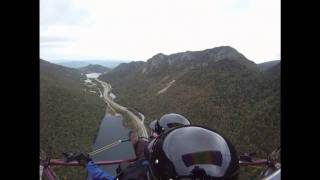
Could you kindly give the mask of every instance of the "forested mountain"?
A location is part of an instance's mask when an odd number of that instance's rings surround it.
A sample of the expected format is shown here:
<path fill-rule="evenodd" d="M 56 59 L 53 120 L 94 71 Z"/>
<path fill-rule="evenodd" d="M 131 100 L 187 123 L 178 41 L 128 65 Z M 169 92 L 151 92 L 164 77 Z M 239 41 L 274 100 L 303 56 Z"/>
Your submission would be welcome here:
<path fill-rule="evenodd" d="M 61 153 L 70 151 L 77 152 L 86 152 L 90 151 L 99 125 L 104 115 L 105 110 L 105 106 L 102 100 L 95 94 L 84 91 L 84 85 L 80 78 L 84 78 L 79 70 L 65 67 L 40 60 L 40 147 L 41 155 L 53 158 L 62 158 Z M 53 169 L 62 180 L 64 176 L 68 179 L 83 179 L 86 175 L 84 168 L 68 168 L 63 167 Z"/>
<path fill-rule="evenodd" d="M 258 156 L 264 156 L 280 145 L 280 64 L 277 65 L 265 71 L 261 71 L 255 63 L 249 60 L 243 55 L 233 48 L 228 46 L 224 46 L 202 51 L 190 51 L 167 55 L 159 53 L 145 62 L 134 62 L 121 64 L 106 74 L 99 77 L 99 79 L 109 82 L 113 87 L 113 91 L 117 96 L 116 101 L 128 107 L 132 107 L 145 114 L 146 122 L 159 118 L 166 113 L 174 112 L 182 114 L 190 120 L 192 124 L 202 125 L 215 129 L 223 134 L 231 140 L 240 154 L 247 152 L 257 151 Z"/>

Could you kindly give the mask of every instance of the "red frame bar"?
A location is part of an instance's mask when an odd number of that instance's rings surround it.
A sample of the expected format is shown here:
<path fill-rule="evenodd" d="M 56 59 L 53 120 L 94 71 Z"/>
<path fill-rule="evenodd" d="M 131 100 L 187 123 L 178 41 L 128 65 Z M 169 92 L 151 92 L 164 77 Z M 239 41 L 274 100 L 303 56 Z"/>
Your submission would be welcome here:
<path fill-rule="evenodd" d="M 49 163 L 47 163 L 51 166 L 83 166 L 76 161 L 66 163 L 65 160 L 61 159 L 51 159 Z M 100 161 L 95 161 L 94 163 L 98 165 L 108 165 L 119 164 L 125 162 L 132 162 L 136 160 L 136 158 L 131 158 L 133 159 L 119 160 Z M 239 161 L 239 165 L 242 166 L 254 166 L 267 165 L 270 163 L 265 159 L 259 159 L 261 160 L 256 160 L 252 162 L 247 162 Z M 50 180 L 54 180 L 56 179 L 50 167 L 48 166 L 44 166 L 44 168 L 43 170 L 46 177 Z M 45 162 L 40 162 L 43 163 L 45 164 Z"/>
<path fill-rule="evenodd" d="M 76 161 L 69 162 L 65 162 L 65 160 L 61 159 L 51 159 L 49 163 L 49 165 L 54 166 L 81 166 L 81 164 L 80 164 Z M 132 162 L 136 160 L 136 158 L 131 158 L 133 159 L 119 160 L 112 160 L 98 161 L 94 161 L 95 164 L 100 165 L 108 165 L 119 164 L 125 162 Z M 268 165 L 268 161 L 266 159 L 262 159 L 260 160 L 256 160 L 252 162 L 249 162 L 239 161 L 240 166 L 251 166 L 264 165 Z"/>
<path fill-rule="evenodd" d="M 267 161 L 269 160 L 263 159 L 259 160 L 256 160 L 252 162 L 249 162 L 239 161 L 239 165 L 242 166 L 255 166 L 264 165 L 268 165 L 269 162 Z"/>
<path fill-rule="evenodd" d="M 39 162 L 42 163 L 45 165 L 43 171 L 44 175 L 50 180 L 56 180 L 55 176 L 54 176 L 53 172 L 50 167 L 51 166 L 83 166 L 76 161 L 66 163 L 65 160 L 61 159 L 51 159 L 50 162 Z M 123 160 L 119 160 L 101 161 L 95 161 L 95 164 L 100 165 L 106 165 L 119 164 L 125 162 L 132 162 L 136 160 L 136 158 L 132 158 L 132 159 Z M 49 164 L 50 166 L 47 165 Z"/>
<path fill-rule="evenodd" d="M 69 162 L 65 162 L 65 160 L 61 159 L 51 159 L 49 163 L 50 166 L 83 166 L 76 161 Z M 136 160 L 136 158 L 131 158 L 133 159 L 121 160 L 116 160 L 100 161 L 94 161 L 95 164 L 100 165 L 108 165 L 119 164 L 125 162 L 132 162 Z"/>
<path fill-rule="evenodd" d="M 46 166 L 48 167 L 44 167 L 44 171 L 43 169 L 45 175 L 48 179 L 49 180 L 56 180 L 56 179 L 51 169 L 49 168 L 51 167 Z"/>

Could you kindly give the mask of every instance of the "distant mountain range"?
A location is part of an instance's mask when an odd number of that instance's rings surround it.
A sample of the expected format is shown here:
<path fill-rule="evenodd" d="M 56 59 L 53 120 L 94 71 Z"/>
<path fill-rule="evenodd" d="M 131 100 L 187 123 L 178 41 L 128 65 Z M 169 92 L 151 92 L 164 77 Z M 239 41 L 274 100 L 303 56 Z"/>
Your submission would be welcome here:
<path fill-rule="evenodd" d="M 91 64 L 95 64 L 105 66 L 103 67 L 113 68 L 117 66 L 121 63 L 125 62 L 127 61 L 111 61 L 95 60 L 90 60 L 85 61 L 68 61 L 56 62 L 56 64 L 62 65 L 68 67 L 74 68 L 78 68 L 86 66 Z"/>
<path fill-rule="evenodd" d="M 88 66 L 78 68 L 81 72 L 85 74 L 92 73 L 105 73 L 111 70 L 110 68 L 100 65 L 94 64 L 91 64 L 87 65 Z"/>
<path fill-rule="evenodd" d="M 221 132 L 227 136 L 235 145 L 239 154 L 247 152 L 257 151 L 258 155 L 263 156 L 273 150 L 280 145 L 280 63 L 276 63 L 271 66 L 266 67 L 266 63 L 259 65 L 249 60 L 243 55 L 233 48 L 228 46 L 224 46 L 200 51 L 189 51 L 167 55 L 160 53 L 152 57 L 145 62 L 141 61 L 126 63 L 121 64 L 107 73 L 99 77 L 100 80 L 110 82 L 113 88 L 113 92 L 117 95 L 117 101 L 127 107 L 132 107 L 146 115 L 146 123 L 159 118 L 166 113 L 174 112 L 179 113 L 187 117 L 192 123 L 209 127 Z M 261 71 L 261 66 L 264 66 L 265 71 Z"/>

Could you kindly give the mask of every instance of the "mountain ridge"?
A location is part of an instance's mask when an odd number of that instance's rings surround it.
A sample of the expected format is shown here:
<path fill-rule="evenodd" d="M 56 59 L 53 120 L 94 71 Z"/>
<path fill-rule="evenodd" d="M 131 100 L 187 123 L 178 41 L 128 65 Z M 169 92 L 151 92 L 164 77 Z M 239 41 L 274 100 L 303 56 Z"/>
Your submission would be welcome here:
<path fill-rule="evenodd" d="M 192 124 L 197 124 L 212 128 L 226 135 L 235 145 L 239 153 L 243 153 L 257 150 L 258 155 L 264 155 L 280 145 L 280 70 L 279 65 L 269 71 L 260 71 L 256 63 L 249 60 L 239 52 L 228 47 L 220 47 L 193 53 L 176 53 L 172 55 L 167 55 L 160 53 L 153 56 L 145 62 L 133 62 L 124 64 L 99 77 L 100 80 L 111 83 L 114 92 L 117 96 L 116 101 L 128 107 L 132 107 L 145 115 L 145 122 L 148 123 L 155 119 L 159 119 L 163 114 L 173 112 L 181 114 L 188 118 Z"/>
<path fill-rule="evenodd" d="M 86 66 L 90 64 L 96 64 L 104 66 L 109 68 L 113 68 L 119 65 L 121 63 L 126 62 L 128 61 L 115 61 L 109 60 L 111 61 L 103 60 L 89 60 L 81 61 L 76 60 L 72 61 L 58 61 L 53 63 L 58 64 L 67 67 L 74 68 L 78 68 Z"/>
<path fill-rule="evenodd" d="M 258 68 L 262 71 L 266 71 L 271 68 L 278 64 L 282 63 L 281 62 L 280 60 L 271 60 L 273 61 L 269 61 L 257 64 Z"/>

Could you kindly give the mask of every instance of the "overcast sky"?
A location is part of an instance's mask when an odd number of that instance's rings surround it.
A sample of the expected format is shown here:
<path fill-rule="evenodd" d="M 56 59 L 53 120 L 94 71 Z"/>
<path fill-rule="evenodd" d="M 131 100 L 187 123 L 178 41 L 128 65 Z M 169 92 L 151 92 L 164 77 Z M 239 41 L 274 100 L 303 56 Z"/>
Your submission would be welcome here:
<path fill-rule="evenodd" d="M 271 60 L 280 59 L 280 0 L 40 0 L 40 57 L 46 60 L 53 61 L 62 59 L 67 60 L 109 59 L 116 60 L 146 60 L 158 53 L 170 54 L 179 52 L 201 50 L 225 45 L 232 46 L 249 59 L 257 63 Z"/>

